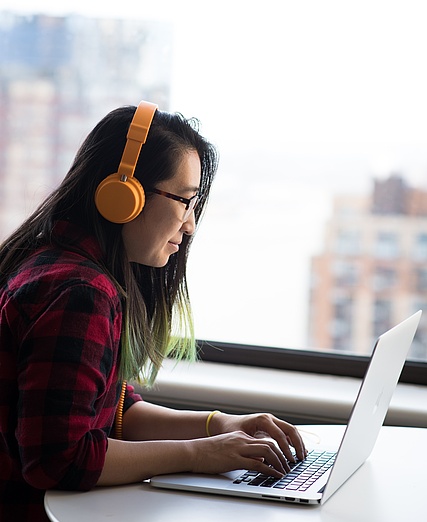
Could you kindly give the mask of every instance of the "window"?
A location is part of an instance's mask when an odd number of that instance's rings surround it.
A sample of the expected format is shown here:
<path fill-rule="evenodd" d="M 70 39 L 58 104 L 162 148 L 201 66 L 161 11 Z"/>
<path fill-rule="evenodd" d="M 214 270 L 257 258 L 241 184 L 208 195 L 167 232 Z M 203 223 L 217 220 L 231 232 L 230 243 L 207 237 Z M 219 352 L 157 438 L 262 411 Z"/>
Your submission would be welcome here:
<path fill-rule="evenodd" d="M 416 237 L 415 247 L 414 252 L 414 260 L 419 261 L 424 261 L 424 263 L 427 259 L 427 233 L 419 233 Z"/>
<path fill-rule="evenodd" d="M 424 177 L 427 167 L 427 143 L 425 134 L 427 81 L 422 68 L 427 40 L 420 8 L 401 0 L 392 4 L 379 0 L 350 7 L 340 0 L 293 2 L 213 2 L 201 8 L 200 2 L 164 0 L 141 5 L 125 1 L 118 4 L 38 0 L 36 12 L 31 2 L 4 0 L 0 20 L 0 77 L 1 99 L 0 158 L 2 162 L 0 194 L 0 237 L 12 230 L 64 175 L 82 138 L 109 109 L 145 98 L 157 102 L 161 108 L 200 118 L 203 133 L 219 146 L 221 161 L 210 204 L 190 255 L 189 280 L 198 338 L 210 341 L 202 345 L 205 357 L 218 356 L 210 346 L 227 347 L 224 359 L 244 345 L 236 360 L 255 364 L 290 365 L 311 357 L 317 370 L 325 357 L 342 357 L 354 368 L 361 359 L 352 359 L 356 332 L 375 332 L 406 317 L 427 300 L 423 271 L 427 269 L 427 202 Z M 387 321 L 377 290 L 395 287 L 401 280 L 397 262 L 420 277 L 417 289 L 401 286 L 398 295 L 387 296 L 391 307 Z M 427 309 L 417 340 L 420 347 L 427 344 Z M 379 271 L 374 269 L 375 258 L 392 263 Z M 362 343 L 365 356 L 371 350 L 371 337 Z M 411 247 L 404 246 L 416 233 L 419 237 Z"/>
<path fill-rule="evenodd" d="M 374 322 L 373 339 L 374 339 L 393 326 L 391 321 L 392 313 L 392 304 L 390 301 L 382 299 L 377 299 L 374 303 Z"/>
<path fill-rule="evenodd" d="M 393 259 L 397 258 L 399 253 L 398 244 L 398 238 L 395 233 L 385 232 L 380 231 L 377 236 L 376 240 L 375 249 L 374 253 L 375 257 L 382 259 Z"/>
<path fill-rule="evenodd" d="M 360 249 L 359 244 L 359 236 L 360 236 L 358 231 L 346 230 L 348 231 L 339 231 L 336 238 L 336 244 L 335 248 L 336 254 L 346 255 L 350 256 L 359 254 Z"/>
<path fill-rule="evenodd" d="M 338 259 L 333 265 L 332 269 L 335 276 L 335 285 L 339 287 L 352 287 L 356 286 L 360 283 L 360 279 L 359 268 L 356 264 L 349 262 L 343 261 Z"/>
<path fill-rule="evenodd" d="M 392 267 L 376 266 L 373 277 L 373 291 L 378 292 L 385 291 L 393 289 L 397 283 L 396 270 Z"/>
<path fill-rule="evenodd" d="M 337 297 L 334 301 L 334 318 L 331 324 L 332 348 L 337 351 L 344 350 L 350 350 L 351 346 L 352 332 L 352 326 L 353 304 L 351 297 Z"/>
<path fill-rule="evenodd" d="M 418 268 L 416 272 L 416 279 L 417 277 L 416 284 L 416 289 L 421 292 L 423 292 L 427 291 L 427 269 L 425 268 Z"/>

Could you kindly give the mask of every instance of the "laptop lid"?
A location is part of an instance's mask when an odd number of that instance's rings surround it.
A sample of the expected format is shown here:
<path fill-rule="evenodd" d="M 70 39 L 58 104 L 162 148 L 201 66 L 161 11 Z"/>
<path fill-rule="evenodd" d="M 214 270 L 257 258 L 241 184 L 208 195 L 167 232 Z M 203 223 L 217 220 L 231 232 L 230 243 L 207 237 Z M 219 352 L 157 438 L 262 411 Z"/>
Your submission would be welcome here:
<path fill-rule="evenodd" d="M 388 410 L 391 399 L 397 384 L 421 317 L 422 311 L 420 310 L 413 315 L 379 337 L 374 348 L 369 365 L 351 413 L 334 465 L 332 469 L 322 497 L 322 503 L 326 501 L 366 460 L 371 453 Z"/>

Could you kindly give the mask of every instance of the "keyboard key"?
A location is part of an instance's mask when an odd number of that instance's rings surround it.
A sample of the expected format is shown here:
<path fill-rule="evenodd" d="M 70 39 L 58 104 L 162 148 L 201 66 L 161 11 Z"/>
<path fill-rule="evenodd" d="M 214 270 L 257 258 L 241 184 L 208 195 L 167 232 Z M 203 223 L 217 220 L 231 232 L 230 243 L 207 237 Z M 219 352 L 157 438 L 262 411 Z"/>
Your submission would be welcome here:
<path fill-rule="evenodd" d="M 305 491 L 334 464 L 335 454 L 330 452 L 316 452 L 312 451 L 304 461 L 300 461 L 296 463 L 290 463 L 291 471 L 281 479 L 274 478 L 263 474 L 251 471 L 247 471 L 234 481 L 235 484 L 245 483 L 252 486 L 270 487 L 280 489 L 285 489 L 295 491 Z"/>

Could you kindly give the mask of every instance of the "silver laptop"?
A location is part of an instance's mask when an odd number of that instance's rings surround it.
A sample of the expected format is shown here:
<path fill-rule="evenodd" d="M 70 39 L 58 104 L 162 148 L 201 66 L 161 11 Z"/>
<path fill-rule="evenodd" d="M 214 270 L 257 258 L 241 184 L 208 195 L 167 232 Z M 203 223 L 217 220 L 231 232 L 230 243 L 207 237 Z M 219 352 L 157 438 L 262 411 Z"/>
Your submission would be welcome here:
<path fill-rule="evenodd" d="M 337 452 L 316 450 L 310 453 L 306 460 L 297 463 L 285 477 L 280 480 L 245 470 L 240 470 L 217 475 L 182 473 L 157 476 L 151 479 L 151 485 L 155 487 L 193 491 L 308 504 L 323 504 L 368 458 L 375 444 L 382 425 L 421 317 L 421 310 L 379 337 L 375 345 L 368 368 L 361 386 L 339 448 Z"/>

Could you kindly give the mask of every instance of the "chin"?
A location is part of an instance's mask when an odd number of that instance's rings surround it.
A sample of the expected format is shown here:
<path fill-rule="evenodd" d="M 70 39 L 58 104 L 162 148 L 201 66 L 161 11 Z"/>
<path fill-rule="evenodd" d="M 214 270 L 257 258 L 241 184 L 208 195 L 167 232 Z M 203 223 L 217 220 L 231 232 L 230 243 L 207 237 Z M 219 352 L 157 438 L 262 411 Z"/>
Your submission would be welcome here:
<path fill-rule="evenodd" d="M 132 262 L 154 268 L 161 268 L 167 265 L 170 257 L 170 253 L 159 253 L 156 255 L 146 255 L 134 256 L 134 259 L 131 259 Z"/>
<path fill-rule="evenodd" d="M 169 257 L 171 256 L 169 256 L 159 259 L 151 260 L 151 262 L 147 263 L 143 263 L 147 266 L 149 266 L 155 268 L 162 268 L 166 266 L 169 260 Z"/>
<path fill-rule="evenodd" d="M 166 261 L 162 263 L 158 263 L 154 265 L 155 264 L 151 265 L 155 268 L 162 268 L 166 266 L 168 262 L 168 260 L 166 260 Z"/>

